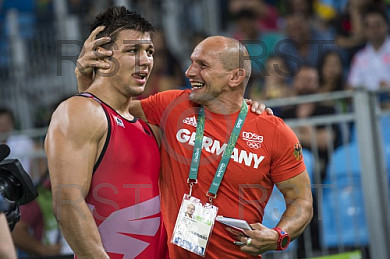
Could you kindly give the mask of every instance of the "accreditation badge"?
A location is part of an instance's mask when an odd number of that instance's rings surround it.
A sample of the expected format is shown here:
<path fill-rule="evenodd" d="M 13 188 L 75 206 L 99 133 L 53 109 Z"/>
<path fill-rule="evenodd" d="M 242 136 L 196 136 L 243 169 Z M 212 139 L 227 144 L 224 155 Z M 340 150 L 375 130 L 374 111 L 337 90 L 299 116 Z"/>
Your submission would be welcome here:
<path fill-rule="evenodd" d="M 185 194 L 183 198 L 172 236 L 171 243 L 172 243 L 196 254 L 204 257 L 206 253 L 206 249 L 214 224 L 218 209 L 219 208 L 208 203 L 204 204 L 197 198 Z"/>

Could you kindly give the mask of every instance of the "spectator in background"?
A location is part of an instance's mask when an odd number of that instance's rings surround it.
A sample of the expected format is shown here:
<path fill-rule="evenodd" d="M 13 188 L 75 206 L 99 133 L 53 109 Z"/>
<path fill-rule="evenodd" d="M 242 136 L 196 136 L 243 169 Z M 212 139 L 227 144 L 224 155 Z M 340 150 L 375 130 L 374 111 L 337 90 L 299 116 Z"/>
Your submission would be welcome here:
<path fill-rule="evenodd" d="M 306 19 L 311 19 L 313 16 L 313 0 L 287 0 L 289 1 L 285 1 L 286 6 L 285 6 L 287 13 L 300 15 L 304 17 Z"/>
<path fill-rule="evenodd" d="M 74 254 L 63 238 L 52 210 L 52 198 L 48 172 L 46 171 L 42 176 L 36 188 L 39 194 L 38 198 L 31 202 L 20 207 L 21 215 L 21 219 L 15 226 L 12 236 L 18 251 L 18 256 L 30 256 L 34 255 L 43 256 L 53 256 L 69 254 Z"/>
<path fill-rule="evenodd" d="M 256 13 L 257 19 L 257 25 L 260 30 L 268 31 L 271 30 L 278 30 L 278 12 L 276 8 L 262 0 L 248 0 L 244 1 L 240 0 L 230 0 L 229 5 L 229 12 L 232 14 L 236 14 L 243 10 L 252 10 Z"/>
<path fill-rule="evenodd" d="M 283 39 L 282 34 L 275 32 L 266 32 L 262 31 L 257 22 L 258 16 L 255 10 L 249 9 L 242 9 L 237 12 L 232 14 L 234 20 L 235 32 L 233 33 L 233 37 L 243 42 L 248 49 L 250 53 L 251 57 L 255 57 L 257 62 L 260 61 L 264 61 L 271 55 L 275 52 L 275 47 L 279 40 Z M 252 62 L 253 68 L 259 70 L 259 67 L 257 63 Z"/>
<path fill-rule="evenodd" d="M 309 23 L 311 27 L 318 31 L 322 34 L 326 34 L 325 38 L 329 38 L 330 33 L 330 29 L 327 20 L 329 19 L 329 15 L 332 15 L 328 8 L 325 16 L 321 8 L 324 8 L 324 4 L 319 0 L 314 1 L 312 0 L 287 0 L 285 2 L 286 14 L 291 15 L 291 14 L 301 16 Z"/>
<path fill-rule="evenodd" d="M 286 16 L 286 31 L 287 39 L 292 40 L 283 42 L 280 46 L 278 55 L 285 58 L 290 72 L 294 75 L 299 72 L 299 70 L 302 64 L 306 64 L 314 67 L 318 67 L 319 57 L 328 50 L 334 47 L 331 36 L 329 34 L 325 34 L 316 29 L 311 27 L 310 22 L 304 16 L 297 14 L 290 14 Z"/>
<path fill-rule="evenodd" d="M 270 56 L 265 65 L 266 70 L 266 74 L 264 77 L 264 81 L 261 88 L 252 87 L 250 94 L 250 98 L 254 100 L 267 100 L 271 99 L 289 97 L 293 94 L 292 90 L 287 81 L 288 77 L 287 78 L 288 71 L 284 61 L 281 57 L 275 56 Z M 277 110 L 273 110 L 275 114 L 278 114 Z"/>
<path fill-rule="evenodd" d="M 164 32 L 161 30 L 157 30 L 153 37 L 153 42 L 155 47 L 154 62 L 153 72 L 151 74 L 148 81 L 148 87 L 146 87 L 144 92 L 136 98 L 142 99 L 147 97 L 152 94 L 163 91 L 168 90 L 175 89 L 179 89 L 185 85 L 184 73 L 178 60 L 174 56 L 169 49 L 166 42 Z"/>
<path fill-rule="evenodd" d="M 328 151 L 329 143 L 336 144 L 337 134 L 338 134 L 336 126 L 332 126 L 332 130 L 330 132 L 323 124 L 315 127 L 309 126 L 303 126 L 293 129 L 297 135 L 303 147 L 312 150 L 312 139 L 315 138 L 318 147 L 319 163 L 322 180 L 326 173 L 326 167 L 328 160 Z M 296 96 L 303 96 L 311 94 L 315 94 L 319 92 L 319 78 L 317 69 L 313 67 L 304 66 L 298 74 L 294 77 L 293 84 L 293 89 Z M 280 117 L 284 119 L 291 119 L 295 118 L 302 119 L 313 116 L 335 114 L 336 112 L 334 108 L 335 107 L 323 105 L 318 103 L 303 103 L 295 106 L 282 112 Z"/>
<path fill-rule="evenodd" d="M 388 32 L 389 27 L 387 18 L 385 13 L 376 8 L 369 8 L 365 13 L 363 19 L 364 25 L 364 29 L 367 40 L 366 46 L 355 55 L 352 62 L 348 79 L 348 86 L 353 88 L 362 87 L 371 90 L 376 90 L 383 88 L 390 87 L 390 38 Z"/>
<path fill-rule="evenodd" d="M 28 174 L 34 179 L 34 174 L 32 171 L 31 161 L 27 156 L 32 155 L 35 149 L 34 147 L 34 143 L 28 136 L 22 135 L 17 135 L 14 133 L 15 129 L 15 118 L 13 112 L 9 109 L 4 107 L 0 107 L 0 144 L 6 144 L 11 148 L 11 152 L 8 158 L 17 158 L 21 163 Z"/>
<path fill-rule="evenodd" d="M 335 42 L 337 46 L 343 49 L 344 55 L 348 64 L 349 64 L 353 56 L 357 51 L 363 47 L 365 40 L 363 21 L 363 13 L 366 8 L 370 4 L 371 0 L 349 0 L 345 9 L 343 12 L 336 16 L 332 23 L 335 30 Z"/>
<path fill-rule="evenodd" d="M 262 32 L 259 28 L 257 20 L 259 15 L 252 9 L 242 9 L 233 14 L 236 30 L 233 37 L 241 41 L 245 46 L 250 54 L 252 66 L 252 73 L 251 78 L 248 84 L 246 95 L 250 92 L 252 88 L 259 89 L 261 86 L 263 77 L 267 74 L 264 67 L 267 58 L 275 53 L 275 48 L 278 42 L 283 38 L 281 34 L 270 32 Z"/>
<path fill-rule="evenodd" d="M 319 93 L 325 93 L 335 91 L 340 91 L 344 90 L 345 86 L 344 77 L 344 71 L 342 58 L 338 52 L 334 50 L 330 50 L 321 57 L 318 70 L 319 70 Z"/>
<path fill-rule="evenodd" d="M 318 93 L 329 93 L 335 91 L 340 91 L 345 90 L 345 86 L 344 73 L 343 63 L 341 55 L 336 50 L 332 50 L 325 53 L 321 58 L 319 66 L 319 88 Z M 348 108 L 346 100 L 340 99 L 335 100 L 327 102 L 328 105 L 334 106 L 339 111 L 346 112 Z"/>

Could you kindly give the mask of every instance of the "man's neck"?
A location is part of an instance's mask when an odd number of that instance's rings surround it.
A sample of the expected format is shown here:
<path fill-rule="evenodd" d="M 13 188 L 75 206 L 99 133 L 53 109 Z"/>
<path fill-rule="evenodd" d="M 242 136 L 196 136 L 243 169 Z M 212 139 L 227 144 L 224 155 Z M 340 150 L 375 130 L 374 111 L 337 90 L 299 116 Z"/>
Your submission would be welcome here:
<path fill-rule="evenodd" d="M 130 120 L 134 118 L 129 111 L 130 104 L 132 98 L 121 93 L 115 88 L 107 84 L 103 84 L 102 82 L 94 82 L 91 86 L 87 91 L 93 94 L 101 100 L 112 108 L 119 114 L 125 118 Z"/>
<path fill-rule="evenodd" d="M 229 99 L 225 99 L 221 98 L 211 101 L 204 105 L 206 109 L 214 113 L 218 114 L 227 115 L 235 113 L 239 111 L 241 111 L 240 110 L 242 106 L 243 98 L 242 96 L 239 98 Z"/>
<path fill-rule="evenodd" d="M 379 51 L 381 47 L 382 47 L 386 40 L 386 36 L 385 38 L 381 40 L 376 42 L 372 42 L 371 44 L 373 47 L 375 51 Z"/>

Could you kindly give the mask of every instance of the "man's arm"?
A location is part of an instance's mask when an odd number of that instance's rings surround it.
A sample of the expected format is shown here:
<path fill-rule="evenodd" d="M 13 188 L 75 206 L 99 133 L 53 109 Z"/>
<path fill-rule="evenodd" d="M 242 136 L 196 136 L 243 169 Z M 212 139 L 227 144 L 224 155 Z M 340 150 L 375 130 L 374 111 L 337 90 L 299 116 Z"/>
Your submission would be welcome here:
<path fill-rule="evenodd" d="M 46 245 L 41 242 L 32 236 L 32 235 L 29 231 L 30 226 L 26 221 L 20 220 L 15 226 L 15 228 L 12 233 L 12 236 L 16 246 L 20 249 L 30 254 L 49 256 L 59 255 L 61 250 L 61 244 L 50 244 Z"/>
<path fill-rule="evenodd" d="M 283 215 L 277 226 L 281 228 L 289 234 L 291 239 L 292 240 L 296 238 L 302 233 L 313 217 L 312 196 L 309 177 L 306 169 L 304 172 L 288 180 L 276 183 L 276 185 L 283 195 L 286 203 L 286 210 Z M 244 232 L 252 239 L 252 244 L 249 246 L 245 245 L 241 247 L 242 251 L 254 254 L 261 254 L 271 250 L 276 250 L 277 246 L 278 234 L 275 230 L 267 228 L 260 223 L 252 224 L 251 225 L 254 230 Z M 247 239 L 246 237 L 242 237 L 240 242 L 246 243 Z"/>
<path fill-rule="evenodd" d="M 0 213 L 0 258 L 9 259 L 16 259 L 16 253 L 9 229 L 7 220 L 4 213 Z"/>
<path fill-rule="evenodd" d="M 286 210 L 282 217 L 277 226 L 288 232 L 292 240 L 296 238 L 303 232 L 306 227 L 310 222 L 313 216 L 313 207 L 312 194 L 311 190 L 310 179 L 306 169 L 304 172 L 288 180 L 282 182 L 276 183 L 277 188 L 280 190 L 284 197 L 286 204 Z"/>
<path fill-rule="evenodd" d="M 84 199 L 89 191 L 92 175 L 94 165 L 96 161 L 107 131 L 107 122 L 103 111 L 99 104 L 91 100 L 81 97 L 73 97 L 61 104 L 54 113 L 51 121 L 45 141 L 45 150 L 47 154 L 50 177 L 52 186 L 53 204 L 53 212 L 56 217 L 63 235 L 72 249 L 79 258 L 109 258 L 104 249 L 99 232 L 92 215 Z"/>

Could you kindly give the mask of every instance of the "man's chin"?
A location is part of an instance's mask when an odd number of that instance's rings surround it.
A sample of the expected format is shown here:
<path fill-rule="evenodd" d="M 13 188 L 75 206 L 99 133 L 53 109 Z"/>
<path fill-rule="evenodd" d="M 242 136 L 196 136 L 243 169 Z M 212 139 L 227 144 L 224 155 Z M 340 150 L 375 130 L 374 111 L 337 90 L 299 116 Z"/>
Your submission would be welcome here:
<path fill-rule="evenodd" d="M 204 93 L 200 94 L 200 93 L 191 92 L 189 96 L 189 99 L 193 102 L 202 105 L 206 105 L 206 104 L 211 102 L 217 98 L 217 97 L 209 93 Z"/>
<path fill-rule="evenodd" d="M 134 97 L 141 95 L 144 92 L 145 88 L 144 86 L 142 87 L 133 88 L 129 89 L 129 94 Z"/>
<path fill-rule="evenodd" d="M 198 97 L 195 93 L 191 92 L 189 96 L 190 101 L 195 102 L 193 103 L 198 103 L 199 99 L 199 95 Z"/>
<path fill-rule="evenodd" d="M 197 104 L 202 105 L 206 105 L 207 101 L 205 97 L 204 99 L 204 96 L 201 96 L 194 94 L 191 93 L 189 97 L 190 101 Z"/>

